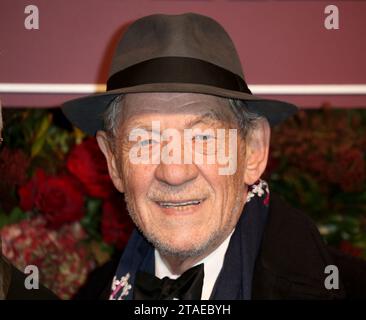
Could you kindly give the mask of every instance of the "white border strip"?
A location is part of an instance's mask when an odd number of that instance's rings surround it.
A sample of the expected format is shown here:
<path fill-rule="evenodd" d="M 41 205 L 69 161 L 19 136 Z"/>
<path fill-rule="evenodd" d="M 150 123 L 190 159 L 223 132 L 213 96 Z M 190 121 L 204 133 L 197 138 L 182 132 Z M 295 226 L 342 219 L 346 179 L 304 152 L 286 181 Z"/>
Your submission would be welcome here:
<path fill-rule="evenodd" d="M 366 84 L 357 84 L 340 85 L 328 84 L 326 85 L 249 85 L 250 89 L 256 94 L 271 95 L 366 95 Z"/>
<path fill-rule="evenodd" d="M 64 84 L 34 83 L 0 83 L 0 93 L 21 93 L 44 94 L 88 94 L 100 92 L 104 92 L 106 90 L 106 86 L 102 84 Z"/>
<path fill-rule="evenodd" d="M 345 85 L 331 84 L 327 84 L 323 85 L 248 85 L 254 94 L 265 95 L 366 95 L 366 84 L 349 84 Z M 48 94 L 89 94 L 101 92 L 105 92 L 106 86 L 103 84 L 60 84 L 38 83 L 0 83 L 0 93 L 13 93 Z"/>

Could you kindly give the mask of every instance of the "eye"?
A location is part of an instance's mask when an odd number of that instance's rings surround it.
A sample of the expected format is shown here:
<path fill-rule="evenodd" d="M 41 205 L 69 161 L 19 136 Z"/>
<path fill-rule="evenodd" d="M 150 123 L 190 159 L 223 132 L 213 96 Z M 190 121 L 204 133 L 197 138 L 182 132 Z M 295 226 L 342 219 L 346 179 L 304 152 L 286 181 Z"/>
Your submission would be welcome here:
<path fill-rule="evenodd" d="M 214 136 L 209 134 L 198 134 L 194 136 L 194 140 L 201 141 L 206 141 L 214 139 Z"/>
<path fill-rule="evenodd" d="M 139 142 L 140 146 L 144 147 L 146 146 L 153 145 L 159 142 L 153 139 L 144 139 L 146 140 L 142 140 Z"/>

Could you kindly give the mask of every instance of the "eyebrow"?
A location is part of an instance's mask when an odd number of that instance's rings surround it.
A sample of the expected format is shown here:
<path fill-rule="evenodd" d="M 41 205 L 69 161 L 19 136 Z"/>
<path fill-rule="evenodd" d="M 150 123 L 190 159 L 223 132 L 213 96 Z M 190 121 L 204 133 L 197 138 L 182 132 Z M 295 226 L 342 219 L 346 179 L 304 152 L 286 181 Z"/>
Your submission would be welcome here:
<path fill-rule="evenodd" d="M 138 121 L 126 126 L 128 127 L 124 130 L 128 132 L 129 132 L 133 129 L 142 129 L 150 132 L 151 130 L 152 132 L 152 125 L 150 124 L 146 124 Z M 154 121 L 156 121 L 155 119 Z"/>
<path fill-rule="evenodd" d="M 211 122 L 224 121 L 223 116 L 213 110 L 209 110 L 193 119 L 189 120 L 185 123 L 185 128 L 191 128 L 201 123 L 209 124 L 213 124 Z M 148 131 L 152 131 L 152 128 L 151 121 L 149 125 L 144 122 L 138 121 L 133 122 L 133 123 L 128 125 L 124 131 L 129 133 L 132 129 L 142 129 Z M 158 133 L 160 132 L 155 132 Z"/>
<path fill-rule="evenodd" d="M 186 128 L 190 128 L 193 127 L 198 124 L 203 123 L 207 124 L 211 124 L 212 122 L 223 121 L 222 116 L 221 116 L 216 112 L 214 110 L 210 110 L 208 111 L 196 118 L 187 122 L 185 125 Z"/>

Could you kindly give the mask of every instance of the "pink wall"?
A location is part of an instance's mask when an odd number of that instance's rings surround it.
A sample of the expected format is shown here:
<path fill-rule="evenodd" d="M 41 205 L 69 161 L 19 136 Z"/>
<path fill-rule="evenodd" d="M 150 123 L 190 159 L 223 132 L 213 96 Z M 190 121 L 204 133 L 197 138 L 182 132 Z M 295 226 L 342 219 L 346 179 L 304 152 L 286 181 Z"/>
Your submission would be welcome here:
<path fill-rule="evenodd" d="M 117 36 L 124 25 L 142 16 L 155 13 L 168 13 L 175 14 L 191 11 L 211 16 L 220 22 L 232 37 L 238 49 L 249 85 L 258 84 L 366 84 L 366 1 L 265 1 L 225 0 L 199 1 L 179 0 L 175 1 L 161 0 L 79 0 L 75 1 L 59 0 L 0 0 L 0 83 L 103 83 L 106 79 L 106 61 L 110 58 Z M 340 107 L 347 106 L 351 107 L 366 106 L 366 95 L 350 96 L 339 95 L 323 96 L 288 95 L 274 97 L 294 102 L 304 106 L 317 106 L 326 101 Z M 14 94 L 0 93 L 4 106 L 43 106 L 56 105 L 76 95 L 34 94 Z M 24 25 L 24 7 L 30 4 L 38 5 L 40 15 L 40 30 L 25 30 Z M 338 5 L 340 16 L 340 30 L 326 30 L 324 26 L 324 7 L 330 4 Z"/>

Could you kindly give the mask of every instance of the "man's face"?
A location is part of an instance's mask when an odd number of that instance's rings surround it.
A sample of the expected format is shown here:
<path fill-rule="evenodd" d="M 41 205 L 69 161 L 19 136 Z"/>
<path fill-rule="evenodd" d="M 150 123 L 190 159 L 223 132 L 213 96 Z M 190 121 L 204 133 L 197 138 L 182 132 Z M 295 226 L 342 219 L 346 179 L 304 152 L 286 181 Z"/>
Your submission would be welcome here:
<path fill-rule="evenodd" d="M 237 149 L 237 167 L 234 173 L 224 175 L 219 173 L 220 164 L 216 161 L 209 164 L 205 160 L 197 165 L 194 154 L 192 163 L 183 163 L 184 148 L 191 150 L 192 146 L 182 142 L 182 163 L 131 163 L 131 150 L 137 145 L 153 158 L 164 145 L 159 139 L 159 133 L 151 132 L 153 120 L 159 122 L 161 132 L 168 128 L 172 128 L 181 133 L 183 142 L 185 128 L 203 131 L 207 129 L 226 129 L 225 139 L 228 144 L 228 128 L 236 128 L 235 122 L 231 121 L 232 116 L 226 99 L 208 95 L 187 93 L 141 93 L 125 95 L 123 102 L 123 114 L 112 154 L 107 158 L 108 162 L 114 161 L 119 176 L 112 178 L 120 191 L 124 192 L 129 211 L 135 223 L 149 241 L 163 253 L 183 257 L 198 256 L 220 244 L 231 232 L 239 219 L 246 197 L 246 185 L 244 179 L 245 161 L 245 143 L 238 132 L 235 142 Z M 143 129 L 150 133 L 149 137 L 142 141 L 128 141 L 131 130 Z M 192 135 L 193 146 L 198 143 L 207 143 L 212 138 Z M 230 120 L 224 122 L 221 118 Z"/>

